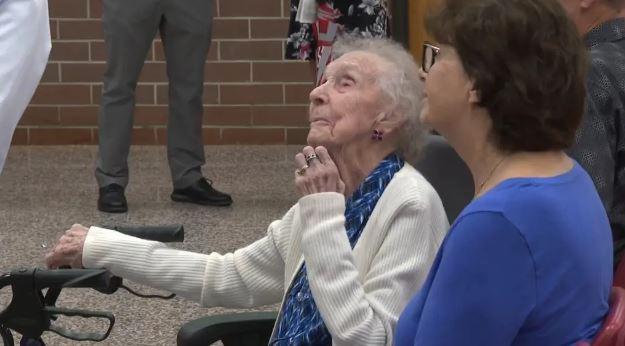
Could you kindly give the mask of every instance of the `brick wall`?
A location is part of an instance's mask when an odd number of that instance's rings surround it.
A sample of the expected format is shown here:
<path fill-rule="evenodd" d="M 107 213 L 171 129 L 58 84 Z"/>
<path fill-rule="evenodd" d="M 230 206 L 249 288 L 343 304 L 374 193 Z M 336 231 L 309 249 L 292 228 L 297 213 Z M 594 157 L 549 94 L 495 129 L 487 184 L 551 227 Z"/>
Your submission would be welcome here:
<path fill-rule="evenodd" d="M 283 44 L 288 27 L 289 0 L 215 0 L 215 16 L 212 46 L 206 63 L 204 102 L 204 140 L 208 144 L 299 144 L 304 142 L 307 127 L 306 114 L 308 94 L 311 88 L 311 74 L 307 63 L 283 60 Z M 102 85 L 101 81 L 105 65 L 105 56 L 101 23 L 101 0 L 49 0 L 53 47 L 47 69 L 30 105 L 24 115 L 14 137 L 14 144 L 97 144 L 97 116 Z M 155 40 L 146 60 L 137 90 L 133 144 L 165 144 L 165 127 L 167 116 L 167 84 L 164 57 L 161 41 Z"/>

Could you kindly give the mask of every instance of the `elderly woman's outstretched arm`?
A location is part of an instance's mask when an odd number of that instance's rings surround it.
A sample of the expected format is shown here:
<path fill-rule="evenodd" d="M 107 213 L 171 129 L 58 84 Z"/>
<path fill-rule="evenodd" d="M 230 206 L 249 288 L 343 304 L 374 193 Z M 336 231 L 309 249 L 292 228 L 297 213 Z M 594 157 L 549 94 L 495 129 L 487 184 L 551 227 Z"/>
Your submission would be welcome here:
<path fill-rule="evenodd" d="M 277 243 L 287 243 L 282 239 L 275 239 L 289 236 L 289 227 L 294 213 L 293 208 L 282 219 L 272 222 L 268 228 L 266 236 L 248 246 L 224 255 L 216 253 L 204 254 L 173 249 L 160 242 L 144 240 L 106 229 L 91 227 L 88 231 L 79 225 L 74 225 L 59 241 L 55 248 L 47 257 L 47 264 L 52 267 L 69 264 L 74 267 L 105 268 L 118 276 L 152 287 L 169 291 L 188 299 L 200 302 L 205 306 L 218 306 L 240 308 L 257 306 L 279 302 L 283 293 L 284 266 L 283 253 L 285 249 L 278 247 Z"/>

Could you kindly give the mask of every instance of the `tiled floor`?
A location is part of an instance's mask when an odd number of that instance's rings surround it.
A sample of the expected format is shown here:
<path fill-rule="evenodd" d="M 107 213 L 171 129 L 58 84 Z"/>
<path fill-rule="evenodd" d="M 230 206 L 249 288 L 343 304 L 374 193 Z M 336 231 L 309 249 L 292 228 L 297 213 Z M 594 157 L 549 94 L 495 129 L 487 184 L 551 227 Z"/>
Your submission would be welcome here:
<path fill-rule="evenodd" d="M 192 251 L 206 252 L 228 252 L 262 237 L 269 222 L 281 216 L 297 199 L 293 184 L 293 157 L 299 146 L 206 146 L 205 175 L 213 180 L 216 188 L 232 194 L 235 204 L 226 208 L 203 207 L 172 202 L 169 198 L 171 188 L 164 147 L 132 147 L 130 161 L 131 177 L 127 192 L 130 211 L 126 214 L 110 215 L 96 211 L 97 189 L 93 175 L 93 164 L 97 147 L 89 146 L 38 147 L 12 147 L 4 172 L 0 177 L 0 272 L 23 266 L 30 267 L 43 266 L 43 256 L 59 235 L 74 223 L 89 225 L 121 224 L 128 225 L 151 225 L 181 223 L 186 227 L 186 242 L 173 246 Z M 100 343 L 79 343 L 85 345 L 174 345 L 178 328 L 185 322 L 204 315 L 219 313 L 230 310 L 200 308 L 198 304 L 176 298 L 169 301 L 141 299 L 121 291 L 111 295 L 104 295 L 89 289 L 67 289 L 60 297 L 58 306 L 113 312 L 116 318 L 115 328 L 108 339 Z M 70 318 L 63 321 L 64 325 L 98 331 L 101 324 Z M 50 345 L 73 345 L 77 344 L 47 332 L 44 339 Z M 8 289 L 0 290 L 0 310 L 4 309 L 9 299 Z M 133 288 L 143 288 L 131 282 Z"/>

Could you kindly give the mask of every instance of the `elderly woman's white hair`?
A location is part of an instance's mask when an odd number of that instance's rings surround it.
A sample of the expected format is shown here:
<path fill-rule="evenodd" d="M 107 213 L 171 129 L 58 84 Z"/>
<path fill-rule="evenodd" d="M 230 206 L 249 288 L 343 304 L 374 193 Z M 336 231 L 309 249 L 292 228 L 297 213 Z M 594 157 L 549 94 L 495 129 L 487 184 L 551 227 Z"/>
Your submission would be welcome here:
<path fill-rule="evenodd" d="M 393 111 L 396 115 L 402 118 L 403 123 L 400 127 L 400 136 L 397 154 L 407 161 L 414 164 L 420 153 L 426 131 L 419 119 L 422 103 L 422 94 L 423 84 L 419 77 L 419 70 L 412 56 L 398 43 L 389 39 L 381 38 L 365 38 L 353 35 L 342 35 L 335 43 L 333 49 L 333 58 L 335 59 L 349 52 L 361 51 L 373 54 L 383 59 L 392 65 L 391 71 L 385 71 L 379 75 L 377 81 L 383 93 L 387 95 L 390 100 Z"/>

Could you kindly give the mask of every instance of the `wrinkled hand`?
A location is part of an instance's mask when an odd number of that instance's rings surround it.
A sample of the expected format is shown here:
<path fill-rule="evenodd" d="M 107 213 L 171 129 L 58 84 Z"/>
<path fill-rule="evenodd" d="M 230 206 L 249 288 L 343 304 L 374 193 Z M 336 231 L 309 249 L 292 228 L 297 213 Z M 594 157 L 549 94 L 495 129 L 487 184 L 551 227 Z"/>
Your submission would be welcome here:
<path fill-rule="evenodd" d="M 83 249 L 88 230 L 87 228 L 79 224 L 74 224 L 58 241 L 56 245 L 52 251 L 45 256 L 46 263 L 49 268 L 57 268 L 61 266 L 69 265 L 73 268 L 82 268 L 82 259 Z"/>
<path fill-rule="evenodd" d="M 325 192 L 332 192 L 345 193 L 345 185 L 341 179 L 336 165 L 331 158 L 326 148 L 322 146 L 314 148 L 307 146 L 295 156 L 295 161 L 297 169 L 295 173 L 295 185 L 299 192 L 304 196 L 311 194 Z M 306 157 L 311 155 L 317 155 L 317 158 L 310 159 L 306 163 Z"/>

